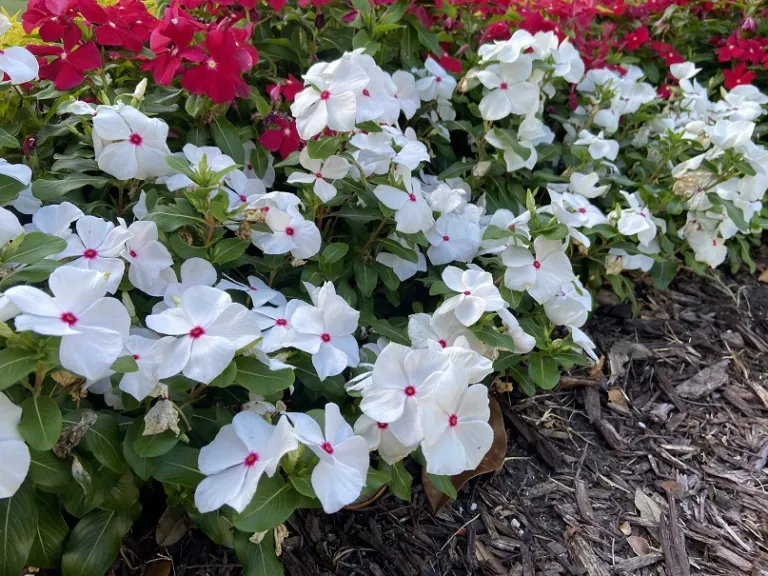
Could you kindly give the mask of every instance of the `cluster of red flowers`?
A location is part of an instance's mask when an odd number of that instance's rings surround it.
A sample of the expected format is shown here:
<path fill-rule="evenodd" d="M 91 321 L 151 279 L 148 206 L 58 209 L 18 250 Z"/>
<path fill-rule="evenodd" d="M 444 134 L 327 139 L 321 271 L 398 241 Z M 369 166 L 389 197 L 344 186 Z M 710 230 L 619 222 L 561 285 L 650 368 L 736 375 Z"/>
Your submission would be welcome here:
<path fill-rule="evenodd" d="M 735 31 L 727 39 L 714 38 L 712 42 L 717 47 L 716 51 L 719 62 L 731 62 L 733 67 L 729 70 L 723 70 L 725 88 L 731 89 L 739 85 L 751 83 L 756 78 L 756 73 L 748 69 L 748 65 L 764 67 L 768 70 L 768 37 L 747 39 L 742 36 L 742 32 L 752 32 L 755 28 L 755 22 L 750 18 L 746 18 L 742 24 L 740 29 Z"/>

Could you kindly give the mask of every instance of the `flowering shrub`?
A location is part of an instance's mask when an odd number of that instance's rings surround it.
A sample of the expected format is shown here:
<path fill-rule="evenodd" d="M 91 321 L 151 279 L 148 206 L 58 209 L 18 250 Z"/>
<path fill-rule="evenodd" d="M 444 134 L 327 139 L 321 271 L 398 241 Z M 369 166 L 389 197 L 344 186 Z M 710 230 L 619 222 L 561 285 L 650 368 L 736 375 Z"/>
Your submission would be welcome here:
<path fill-rule="evenodd" d="M 507 13 L 483 29 L 483 5 L 428 7 L 406 2 L 313 2 L 177 0 L 162 9 L 127 0 L 104 6 L 92 0 L 32 0 L 19 23 L 2 19 L 0 141 L 0 508 L 6 524 L 0 575 L 15 575 L 26 565 L 62 569 L 64 574 L 104 574 L 141 510 L 140 489 L 147 482 L 161 483 L 170 506 L 181 507 L 218 544 L 230 546 L 251 573 L 281 573 L 274 542 L 280 526 L 297 508 L 322 507 L 328 514 L 369 500 L 386 485 L 399 499 L 410 500 L 408 457 L 423 467 L 425 480 L 450 496 L 456 493 L 449 477 L 478 468 L 494 442 L 489 387 L 534 394 L 557 386 L 561 370 L 598 360 L 596 348 L 583 328 L 593 307 L 591 292 L 608 284 L 623 299 L 635 300 L 628 272 L 643 273 L 664 289 L 682 264 L 701 274 L 724 263 L 754 267 L 749 255 L 767 221 L 762 199 L 768 187 L 768 151 L 758 143 L 767 98 L 744 72 L 701 70 L 669 44 L 649 43 L 670 71 L 662 81 L 656 62 L 625 53 L 648 49 L 650 30 L 637 26 L 622 40 L 622 48 L 595 59 L 586 36 L 568 37 L 559 25 L 530 32 Z M 754 66 L 758 41 L 740 35 L 735 48 L 716 48 L 720 61 L 745 58 Z"/>

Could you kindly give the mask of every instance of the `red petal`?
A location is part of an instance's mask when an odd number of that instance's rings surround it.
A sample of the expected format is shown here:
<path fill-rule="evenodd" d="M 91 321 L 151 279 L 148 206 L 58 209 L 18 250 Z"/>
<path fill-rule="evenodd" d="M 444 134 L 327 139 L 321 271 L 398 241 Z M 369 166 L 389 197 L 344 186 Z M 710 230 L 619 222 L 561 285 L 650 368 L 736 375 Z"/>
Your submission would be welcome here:
<path fill-rule="evenodd" d="M 107 12 L 93 0 L 78 0 L 78 7 L 82 15 L 90 22 L 96 24 L 105 24 L 108 20 Z"/>
<path fill-rule="evenodd" d="M 99 68 L 102 64 L 101 56 L 95 43 L 92 41 L 83 45 L 76 50 L 68 54 L 67 60 L 73 67 L 82 72 Z"/>
<path fill-rule="evenodd" d="M 64 63 L 54 81 L 55 88 L 60 91 L 65 91 L 78 86 L 83 82 L 84 75 L 73 66 L 67 63 Z"/>
<path fill-rule="evenodd" d="M 285 135 L 283 129 L 278 129 L 274 130 L 269 130 L 265 132 L 258 138 L 263 147 L 272 152 L 280 150 Z"/>

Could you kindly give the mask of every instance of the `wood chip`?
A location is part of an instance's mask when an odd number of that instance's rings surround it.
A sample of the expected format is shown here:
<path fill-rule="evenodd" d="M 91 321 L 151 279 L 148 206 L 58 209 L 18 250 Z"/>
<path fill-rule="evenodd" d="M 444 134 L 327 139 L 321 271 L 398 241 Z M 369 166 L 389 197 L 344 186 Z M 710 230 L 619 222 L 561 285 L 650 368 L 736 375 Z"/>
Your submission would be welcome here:
<path fill-rule="evenodd" d="M 680 397 L 693 400 L 697 400 L 707 396 L 724 385 L 730 380 L 727 371 L 730 361 L 724 360 L 712 366 L 708 367 L 675 388 L 676 392 Z"/>

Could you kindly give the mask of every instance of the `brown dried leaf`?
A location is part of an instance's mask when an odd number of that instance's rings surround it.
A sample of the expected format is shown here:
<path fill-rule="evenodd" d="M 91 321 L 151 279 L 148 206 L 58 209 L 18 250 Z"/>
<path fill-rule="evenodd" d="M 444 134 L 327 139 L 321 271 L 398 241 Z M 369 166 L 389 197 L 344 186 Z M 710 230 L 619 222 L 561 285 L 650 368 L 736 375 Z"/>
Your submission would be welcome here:
<path fill-rule="evenodd" d="M 630 523 L 626 521 L 619 526 L 619 531 L 626 536 L 630 536 L 632 532 L 632 529 Z"/>
<path fill-rule="evenodd" d="M 608 394 L 609 402 L 623 406 L 627 406 L 626 398 L 625 398 L 624 394 L 621 389 L 617 388 L 612 388 L 608 390 Z"/>
<path fill-rule="evenodd" d="M 657 524 L 660 522 L 663 511 L 659 505 L 639 488 L 637 487 L 634 501 L 635 505 L 639 512 L 642 519 Z"/>
<path fill-rule="evenodd" d="M 758 277 L 758 281 L 766 283 L 768 283 L 768 268 L 766 268 L 766 269 L 762 271 L 760 275 Z"/>
<path fill-rule="evenodd" d="M 81 378 L 65 370 L 61 370 L 50 373 L 50 375 L 53 380 L 59 384 L 64 387 L 68 387 L 76 382 Z"/>
<path fill-rule="evenodd" d="M 672 480 L 665 480 L 660 483 L 661 488 L 667 492 L 673 494 L 677 496 L 682 496 L 684 493 L 684 486 L 679 482 Z"/>
<path fill-rule="evenodd" d="M 627 541 L 630 546 L 633 550 L 638 556 L 642 556 L 650 553 L 651 549 L 647 541 L 643 538 L 639 536 L 627 536 Z"/>
<path fill-rule="evenodd" d="M 171 573 L 172 565 L 172 561 L 164 559 L 149 563 L 145 569 L 144 576 L 167 576 Z"/>
<path fill-rule="evenodd" d="M 164 511 L 159 520 L 156 529 L 156 541 L 159 546 L 163 547 L 170 546 L 178 542 L 187 532 L 186 514 L 182 507 L 169 507 Z"/>
<path fill-rule="evenodd" d="M 477 468 L 452 477 L 451 479 L 457 491 L 471 479 L 477 476 L 499 470 L 503 464 L 506 453 L 507 441 L 507 435 L 501 410 L 499 404 L 494 398 L 490 398 L 490 424 L 494 432 L 494 438 L 491 447 Z M 425 494 L 435 514 L 449 501 L 449 497 L 438 490 L 432 484 L 424 467 L 422 473 L 422 483 Z"/>
<path fill-rule="evenodd" d="M 275 552 L 276 556 L 280 557 L 282 553 L 282 548 L 283 542 L 289 537 L 289 532 L 287 528 L 284 524 L 280 524 L 273 530 L 275 545 Z"/>

